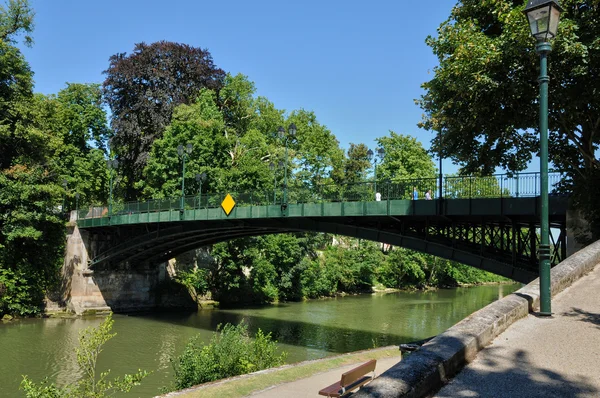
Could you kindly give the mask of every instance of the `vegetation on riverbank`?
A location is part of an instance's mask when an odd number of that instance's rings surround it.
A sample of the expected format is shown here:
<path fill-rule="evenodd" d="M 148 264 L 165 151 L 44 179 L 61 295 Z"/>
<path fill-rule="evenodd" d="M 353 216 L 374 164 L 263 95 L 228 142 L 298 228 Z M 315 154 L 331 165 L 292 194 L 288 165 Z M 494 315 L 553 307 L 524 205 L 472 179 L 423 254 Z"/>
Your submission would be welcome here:
<path fill-rule="evenodd" d="M 378 243 L 336 236 L 303 234 L 297 235 L 289 234 L 250 238 L 215 245 L 211 252 L 211 260 L 204 260 L 200 267 L 181 271 L 179 281 L 198 293 L 199 297 L 208 294 L 221 303 L 225 304 L 254 302 L 265 303 L 280 301 L 296 301 L 308 298 L 330 297 L 341 293 L 350 294 L 371 292 L 376 285 L 386 288 L 412 290 L 489 283 L 502 283 L 507 279 L 468 266 L 401 248 L 385 246 Z M 337 244 L 330 244 L 334 238 Z"/>
<path fill-rule="evenodd" d="M 169 390 L 179 390 L 195 385 L 244 374 L 282 365 L 287 355 L 285 352 L 277 354 L 276 341 L 272 341 L 270 333 L 266 335 L 259 329 L 253 338 L 250 338 L 247 325 L 243 322 L 237 325 L 226 324 L 218 326 L 208 345 L 203 344 L 200 334 L 189 341 L 183 353 L 172 361 L 174 370 L 175 382 Z"/>
<path fill-rule="evenodd" d="M 358 364 L 373 359 L 397 358 L 400 362 L 400 354 L 398 346 L 394 346 L 356 352 L 283 366 L 264 372 L 255 373 L 228 380 L 224 383 L 209 383 L 190 390 L 181 392 L 181 397 L 186 398 L 198 397 L 207 398 L 239 397 L 248 395 L 275 385 L 292 382 L 334 369 L 353 364 Z"/>

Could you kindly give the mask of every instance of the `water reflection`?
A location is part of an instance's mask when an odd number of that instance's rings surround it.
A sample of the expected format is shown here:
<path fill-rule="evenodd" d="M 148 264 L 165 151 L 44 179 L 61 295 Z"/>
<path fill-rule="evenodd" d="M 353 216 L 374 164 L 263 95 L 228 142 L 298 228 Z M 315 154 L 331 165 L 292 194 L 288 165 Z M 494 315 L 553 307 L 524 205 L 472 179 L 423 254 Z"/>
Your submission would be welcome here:
<path fill-rule="evenodd" d="M 366 295 L 291 303 L 255 308 L 244 308 L 201 311 L 191 314 L 169 312 L 135 316 L 115 315 L 114 331 L 118 335 L 108 342 L 98 361 L 100 371 L 111 369 L 112 377 L 134 372 L 139 368 L 154 372 L 140 387 L 134 389 L 131 396 L 152 396 L 158 394 L 158 388 L 169 384 L 172 378 L 170 359 L 180 354 L 188 340 L 199 333 L 204 342 L 208 342 L 218 324 L 246 322 L 251 333 L 255 333 L 259 328 L 266 332 L 271 332 L 281 348 L 289 353 L 287 362 L 295 362 L 340 353 L 419 340 L 438 334 L 483 306 L 519 288 L 519 285 L 500 285 L 422 292 L 406 292 Z M 60 384 L 75 381 L 78 376 L 75 358 L 79 329 L 100 324 L 101 319 L 82 319 L 70 320 L 47 319 L 43 320 L 28 320 L 11 324 L 0 325 L 0 351 L 3 355 L 0 365 L 0 397 L 20 397 L 18 389 L 22 374 L 27 374 L 37 382 L 47 375 Z"/>

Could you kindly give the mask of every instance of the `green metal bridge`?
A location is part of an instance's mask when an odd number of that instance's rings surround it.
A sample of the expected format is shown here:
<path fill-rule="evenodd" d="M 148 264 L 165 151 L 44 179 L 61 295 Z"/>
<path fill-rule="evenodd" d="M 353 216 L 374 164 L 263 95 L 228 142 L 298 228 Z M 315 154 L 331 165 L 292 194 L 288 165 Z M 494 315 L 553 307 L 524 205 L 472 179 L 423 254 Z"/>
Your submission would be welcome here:
<path fill-rule="evenodd" d="M 130 265 L 162 262 L 195 248 L 237 238 L 260 235 L 311 231 L 343 235 L 399 246 L 453 260 L 525 283 L 537 278 L 539 239 L 535 229 L 539 227 L 539 172 L 486 177 L 446 177 L 442 180 L 426 179 L 333 186 L 324 185 L 313 189 L 289 189 L 286 196 L 283 189 L 265 192 L 229 192 L 236 205 L 228 215 L 220 205 L 228 193 L 151 200 L 92 207 L 77 210 L 77 226 L 95 237 L 98 244 L 90 265 L 91 269 L 106 269 L 123 264 Z M 566 258 L 566 223 L 567 197 L 556 194 L 554 189 L 562 177 L 558 174 L 550 174 L 550 225 L 557 236 L 552 236 L 551 259 L 553 266 Z M 441 182 L 442 199 L 424 200 L 424 193 L 430 189 L 433 195 L 439 192 Z M 413 187 L 419 192 L 420 199 L 412 200 Z M 382 200 L 375 200 L 378 191 Z"/>

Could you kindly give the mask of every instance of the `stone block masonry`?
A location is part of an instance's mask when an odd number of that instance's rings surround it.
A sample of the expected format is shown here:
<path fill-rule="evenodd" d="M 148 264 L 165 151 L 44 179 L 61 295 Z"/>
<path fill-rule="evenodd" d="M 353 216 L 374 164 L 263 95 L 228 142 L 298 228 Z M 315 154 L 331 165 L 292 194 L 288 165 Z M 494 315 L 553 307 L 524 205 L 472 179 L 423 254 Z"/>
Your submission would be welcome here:
<path fill-rule="evenodd" d="M 385 372 L 368 385 L 352 396 L 357 397 L 422 397 L 429 396 L 439 390 L 448 380 L 459 372 L 465 365 L 473 360 L 479 351 L 489 344 L 494 338 L 506 330 L 511 324 L 524 317 L 539 306 L 539 280 L 536 280 L 514 293 L 481 309 L 422 346 L 422 348 Z M 552 296 L 556 295 L 578 279 L 592 270 L 600 263 L 600 242 L 599 240 L 569 257 L 551 270 L 551 284 Z"/>

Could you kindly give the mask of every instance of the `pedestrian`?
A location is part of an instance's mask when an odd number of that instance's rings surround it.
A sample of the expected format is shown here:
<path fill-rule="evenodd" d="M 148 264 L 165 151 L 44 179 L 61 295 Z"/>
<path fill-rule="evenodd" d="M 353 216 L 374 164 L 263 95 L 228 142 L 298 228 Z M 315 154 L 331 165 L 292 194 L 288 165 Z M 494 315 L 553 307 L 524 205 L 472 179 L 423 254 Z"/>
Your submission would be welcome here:
<path fill-rule="evenodd" d="M 432 200 L 431 191 L 431 189 L 430 189 L 426 191 L 425 198 L 427 200 Z"/>
<path fill-rule="evenodd" d="M 376 200 L 377 201 L 381 201 L 381 194 L 380 192 L 376 192 L 375 196 Z"/>
<path fill-rule="evenodd" d="M 413 187 L 413 200 L 418 200 L 418 192 L 416 188 L 417 187 Z"/>

